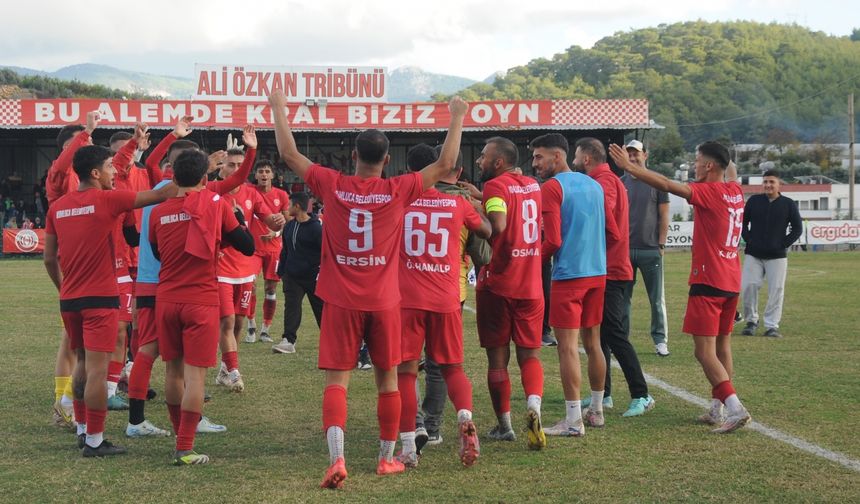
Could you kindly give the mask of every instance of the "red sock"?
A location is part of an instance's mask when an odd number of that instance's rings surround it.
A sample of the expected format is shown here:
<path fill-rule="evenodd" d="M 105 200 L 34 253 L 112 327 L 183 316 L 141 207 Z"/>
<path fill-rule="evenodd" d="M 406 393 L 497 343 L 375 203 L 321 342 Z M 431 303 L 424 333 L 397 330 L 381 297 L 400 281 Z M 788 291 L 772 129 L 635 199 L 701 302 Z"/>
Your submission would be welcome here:
<path fill-rule="evenodd" d="M 267 294 L 264 300 L 263 309 L 263 323 L 267 326 L 271 326 L 273 318 L 276 312 L 277 301 L 276 294 Z"/>
<path fill-rule="evenodd" d="M 497 416 L 510 412 L 511 384 L 507 369 L 488 369 L 488 386 L 494 410 Z"/>
<path fill-rule="evenodd" d="M 538 358 L 532 357 L 523 361 L 520 366 L 521 372 L 521 382 L 526 396 L 532 395 L 543 396 L 544 375 L 541 362 Z"/>
<path fill-rule="evenodd" d="M 132 355 L 136 355 L 139 349 L 138 345 L 139 343 L 139 333 L 137 327 L 133 327 L 131 334 L 130 344 Z"/>
<path fill-rule="evenodd" d="M 347 390 L 343 387 L 339 385 L 330 385 L 325 388 L 323 396 L 323 431 L 326 433 L 329 427 L 336 426 L 344 430 L 347 417 Z"/>
<path fill-rule="evenodd" d="M 718 399 L 725 404 L 725 400 L 732 395 L 736 393 L 730 380 L 726 380 L 713 387 L 712 392 L 712 397 Z"/>
<path fill-rule="evenodd" d="M 110 360 L 108 367 L 108 371 L 107 380 L 109 382 L 118 383 L 120 378 L 121 373 L 123 368 L 123 362 Z"/>
<path fill-rule="evenodd" d="M 387 441 L 396 441 L 398 432 L 401 408 L 401 398 L 399 390 L 394 392 L 380 393 L 378 396 L 377 411 L 380 433 L 380 440 Z"/>
<path fill-rule="evenodd" d="M 131 373 L 128 380 L 128 397 L 132 399 L 146 400 L 147 396 L 147 391 L 151 375 L 152 368 L 155 360 L 150 356 L 139 351 L 135 356 L 134 363 Z"/>
<path fill-rule="evenodd" d="M 105 422 L 107 415 L 107 410 L 95 410 L 88 407 L 86 408 L 87 428 L 87 434 L 91 435 L 103 433 L 105 428 Z"/>
<path fill-rule="evenodd" d="M 73 399 L 73 409 L 74 413 L 75 421 L 80 424 L 87 424 L 86 406 L 84 400 Z"/>
<path fill-rule="evenodd" d="M 222 359 L 228 371 L 231 371 L 239 367 L 238 351 L 231 351 L 229 352 L 222 352 Z"/>
<path fill-rule="evenodd" d="M 457 364 L 455 365 L 447 365 L 441 367 L 441 372 L 444 378 L 448 391 L 448 395 L 456 410 L 459 411 L 465 409 L 471 411 L 473 407 L 472 396 L 473 392 L 472 385 L 464 371 L 462 365 Z"/>
<path fill-rule="evenodd" d="M 167 406 L 170 418 L 171 423 L 175 434 L 178 435 L 180 427 L 181 419 L 181 405 L 177 404 L 178 405 L 169 404 L 168 402 Z"/>
<path fill-rule="evenodd" d="M 201 413 L 197 412 L 182 410 L 180 415 L 179 428 L 177 432 L 176 443 L 176 451 L 185 451 L 193 449 L 197 426 L 201 418 Z"/>
<path fill-rule="evenodd" d="M 412 373 L 398 373 L 398 388 L 400 392 L 401 404 L 401 409 L 399 426 L 400 432 L 410 432 L 415 431 L 416 426 L 415 422 L 417 411 L 417 401 L 416 388 L 417 375 Z"/>

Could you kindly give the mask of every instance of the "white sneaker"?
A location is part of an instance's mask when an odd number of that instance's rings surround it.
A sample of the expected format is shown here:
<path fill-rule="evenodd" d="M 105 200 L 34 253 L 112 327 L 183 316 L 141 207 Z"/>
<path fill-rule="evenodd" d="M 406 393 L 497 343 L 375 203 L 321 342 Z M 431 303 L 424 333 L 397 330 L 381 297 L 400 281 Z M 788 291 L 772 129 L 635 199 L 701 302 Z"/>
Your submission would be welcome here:
<path fill-rule="evenodd" d="M 126 436 L 130 438 L 146 437 L 150 436 L 157 437 L 169 437 L 171 433 L 166 430 L 162 429 L 155 426 L 147 420 L 145 420 L 138 425 L 128 424 L 126 430 Z"/>
<path fill-rule="evenodd" d="M 598 428 L 605 426 L 605 419 L 603 411 L 597 411 L 589 408 L 582 412 L 582 416 L 585 423 L 591 427 Z"/>
<path fill-rule="evenodd" d="M 296 352 L 295 345 L 287 340 L 287 338 L 283 338 L 280 343 L 272 346 L 273 353 L 291 354 Z"/>
<path fill-rule="evenodd" d="M 731 413 L 727 416 L 724 422 L 718 428 L 711 431 L 712 433 L 721 434 L 725 434 L 730 433 L 741 428 L 751 421 L 751 417 L 747 410 L 742 407 L 739 411 Z"/>
<path fill-rule="evenodd" d="M 569 425 L 566 418 L 561 420 L 551 427 L 543 429 L 545 434 L 551 436 L 574 437 L 583 437 L 585 434 L 585 430 L 584 425 L 581 420 L 577 425 Z"/>
<path fill-rule="evenodd" d="M 725 420 L 725 416 L 723 412 L 723 405 L 721 404 L 716 408 L 712 407 L 705 413 L 701 415 L 697 418 L 697 422 L 708 425 L 722 425 Z"/>
<path fill-rule="evenodd" d="M 402 451 L 395 456 L 396 460 L 400 461 L 405 467 L 410 468 L 417 468 L 419 461 L 419 457 L 417 452 L 402 452 Z"/>
<path fill-rule="evenodd" d="M 201 418 L 198 424 L 196 431 L 198 433 L 223 433 L 227 431 L 227 426 L 221 425 L 214 423 L 205 416 L 201 416 Z"/>
<path fill-rule="evenodd" d="M 265 331 L 261 331 L 260 336 L 260 341 L 264 343 L 272 343 L 274 342 L 267 331 L 263 330 Z"/>
<path fill-rule="evenodd" d="M 656 354 L 661 357 L 665 357 L 670 355 L 670 353 L 667 344 L 663 342 L 655 344 L 655 348 Z"/>
<path fill-rule="evenodd" d="M 256 341 L 256 336 L 255 331 L 253 332 L 249 330 L 246 335 L 244 339 L 245 344 L 246 343 L 255 343 Z"/>
<path fill-rule="evenodd" d="M 241 375 L 238 369 L 234 369 L 228 373 L 227 378 L 227 385 L 232 392 L 244 392 L 244 383 L 242 379 Z"/>

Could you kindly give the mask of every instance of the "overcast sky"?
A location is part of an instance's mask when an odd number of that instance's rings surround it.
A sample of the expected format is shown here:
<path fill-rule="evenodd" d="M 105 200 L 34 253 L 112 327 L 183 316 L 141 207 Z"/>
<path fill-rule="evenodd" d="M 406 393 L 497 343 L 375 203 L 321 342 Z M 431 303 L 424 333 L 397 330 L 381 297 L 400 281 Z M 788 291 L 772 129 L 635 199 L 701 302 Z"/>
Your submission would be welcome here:
<path fill-rule="evenodd" d="M 95 0 L 76 2 L 51 0 L 39 2 L 4 2 L 0 28 L 0 65 L 15 65 L 51 71 L 67 65 L 89 62 L 158 74 L 193 77 L 193 63 L 297 65 L 384 65 L 392 69 L 409 64 L 433 72 L 479 79 L 538 57 L 550 57 L 572 45 L 590 47 L 596 41 L 615 32 L 689 20 L 753 20 L 763 22 L 795 23 L 834 35 L 847 35 L 860 24 L 860 16 L 854 1 L 818 0 L 713 0 L 704 3 L 685 0 L 615 0 L 608 2 L 517 0 L 474 1 L 470 0 L 395 1 L 383 0 L 246 0 L 242 2 L 218 0 L 152 0 L 142 3 Z"/>

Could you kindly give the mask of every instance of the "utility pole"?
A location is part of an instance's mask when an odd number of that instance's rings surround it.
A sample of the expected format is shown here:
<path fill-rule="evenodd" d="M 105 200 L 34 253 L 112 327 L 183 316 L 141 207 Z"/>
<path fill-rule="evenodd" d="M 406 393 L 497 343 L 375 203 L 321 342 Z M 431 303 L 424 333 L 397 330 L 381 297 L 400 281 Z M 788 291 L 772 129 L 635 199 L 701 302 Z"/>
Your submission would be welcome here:
<path fill-rule="evenodd" d="M 849 124 L 849 172 L 848 176 L 849 190 L 849 212 L 848 216 L 849 220 L 854 220 L 855 185 L 855 152 L 854 148 L 855 140 L 854 103 L 854 94 L 850 92 L 848 102 Z"/>

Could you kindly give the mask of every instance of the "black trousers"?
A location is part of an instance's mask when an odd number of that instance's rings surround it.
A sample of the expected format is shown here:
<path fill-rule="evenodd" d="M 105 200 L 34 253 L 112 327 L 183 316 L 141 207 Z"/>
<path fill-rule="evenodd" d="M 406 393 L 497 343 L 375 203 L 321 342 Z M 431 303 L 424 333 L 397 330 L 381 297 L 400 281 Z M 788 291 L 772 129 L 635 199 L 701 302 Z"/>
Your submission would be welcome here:
<path fill-rule="evenodd" d="M 318 327 L 320 327 L 323 307 L 323 301 L 315 295 L 316 277 L 303 278 L 291 277 L 286 274 L 283 278 L 283 291 L 285 296 L 284 311 L 284 331 L 283 336 L 291 343 L 295 344 L 297 339 L 297 332 L 301 324 L 302 314 L 302 300 L 306 294 L 314 314 Z"/>
<path fill-rule="evenodd" d="M 605 290 L 603 320 L 600 329 L 601 346 L 606 360 L 606 371 L 605 396 L 611 396 L 611 379 L 610 354 L 614 355 L 620 366 L 627 382 L 631 398 L 639 398 L 648 396 L 648 390 L 637 354 L 629 339 L 629 325 L 626 320 L 627 314 L 624 293 L 627 286 L 633 281 L 625 281 L 607 280 Z"/>

